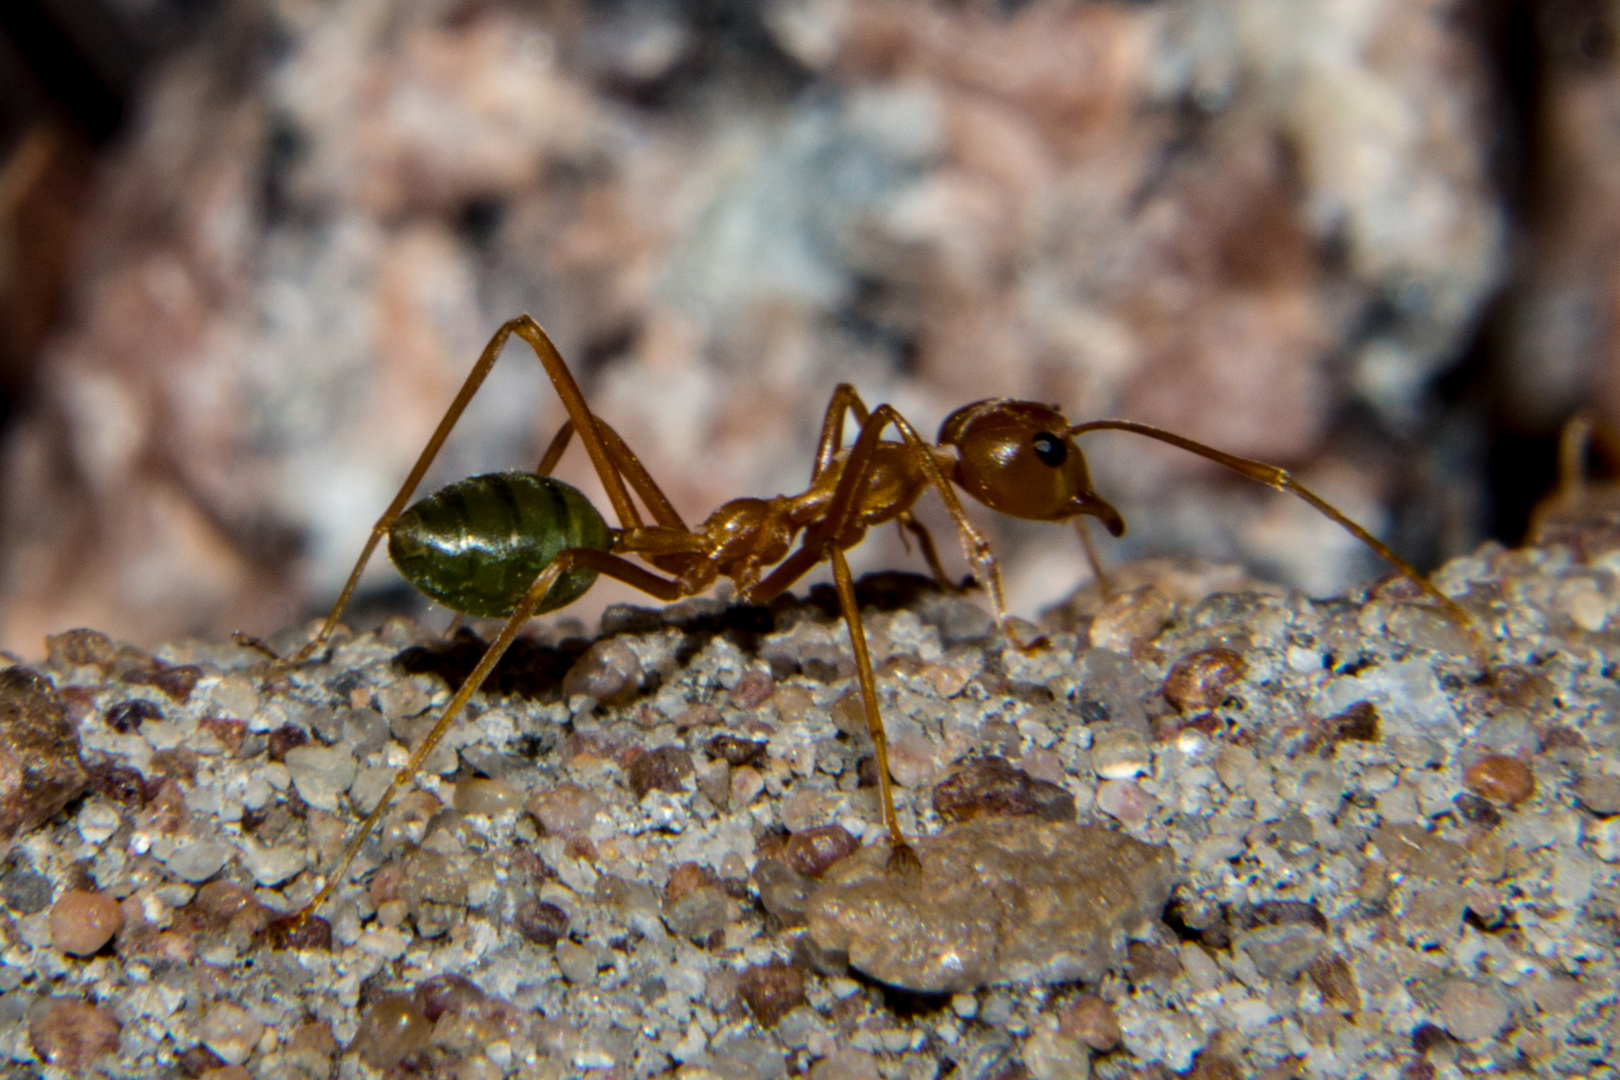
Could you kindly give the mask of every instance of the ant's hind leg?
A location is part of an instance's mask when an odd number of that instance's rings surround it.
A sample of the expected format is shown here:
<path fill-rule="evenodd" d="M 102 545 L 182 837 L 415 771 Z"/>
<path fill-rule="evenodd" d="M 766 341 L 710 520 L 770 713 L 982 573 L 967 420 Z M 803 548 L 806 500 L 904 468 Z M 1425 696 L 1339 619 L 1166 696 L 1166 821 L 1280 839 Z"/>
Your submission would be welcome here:
<path fill-rule="evenodd" d="M 543 569 L 471 672 L 461 683 L 430 731 L 417 744 L 406 763 L 398 771 L 371 812 L 351 836 L 315 897 L 275 932 L 281 936 L 305 923 L 342 883 L 360 849 L 382 819 L 398 792 L 418 774 L 422 765 L 494 669 L 556 582 L 570 571 L 583 568 L 620 581 L 668 603 L 688 595 L 679 582 L 658 576 L 616 555 L 592 549 L 571 549 L 563 551 Z"/>
<path fill-rule="evenodd" d="M 635 520 L 635 511 L 619 475 L 613 466 L 576 381 L 542 327 L 526 314 L 503 324 L 492 336 L 391 503 L 376 522 L 332 610 L 315 636 L 292 659 L 293 664 L 309 659 L 330 639 L 372 556 L 406 506 L 457 423 L 493 367 L 508 339 L 515 334 L 529 345 L 544 368 L 574 427 L 581 437 L 621 522 Z M 561 430 L 552 445 L 559 457 L 568 440 Z"/>

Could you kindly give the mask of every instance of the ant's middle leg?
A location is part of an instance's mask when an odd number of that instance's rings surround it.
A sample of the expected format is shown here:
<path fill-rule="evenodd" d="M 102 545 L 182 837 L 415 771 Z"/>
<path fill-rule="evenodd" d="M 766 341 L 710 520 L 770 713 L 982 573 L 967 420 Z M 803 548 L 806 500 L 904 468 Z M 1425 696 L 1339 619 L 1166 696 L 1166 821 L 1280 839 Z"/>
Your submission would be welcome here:
<path fill-rule="evenodd" d="M 958 585 L 950 579 L 939 558 L 936 546 L 928 528 L 915 517 L 909 510 L 896 516 L 896 523 L 900 531 L 901 539 L 909 551 L 908 533 L 915 539 L 938 587 L 944 592 L 953 593 L 960 591 Z"/>
<path fill-rule="evenodd" d="M 622 522 L 636 520 L 633 504 L 596 428 L 594 417 L 569 369 L 542 328 L 526 314 L 503 324 L 492 336 L 390 505 L 376 522 L 332 610 L 315 636 L 291 660 L 300 663 L 315 654 L 329 639 L 348 604 L 372 555 L 406 506 L 459 419 L 484 382 L 510 336 L 516 334 L 530 346 L 545 369 L 574 426 L 578 430 L 617 515 Z"/>
<path fill-rule="evenodd" d="M 920 869 L 920 861 L 901 831 L 894 806 L 885 731 L 877 701 L 874 673 L 849 567 L 842 550 L 833 547 L 830 554 L 839 601 L 849 632 L 857 670 L 857 676 L 863 708 L 874 747 L 884 820 L 890 836 L 891 850 L 888 864 L 891 871 L 914 872 Z"/>

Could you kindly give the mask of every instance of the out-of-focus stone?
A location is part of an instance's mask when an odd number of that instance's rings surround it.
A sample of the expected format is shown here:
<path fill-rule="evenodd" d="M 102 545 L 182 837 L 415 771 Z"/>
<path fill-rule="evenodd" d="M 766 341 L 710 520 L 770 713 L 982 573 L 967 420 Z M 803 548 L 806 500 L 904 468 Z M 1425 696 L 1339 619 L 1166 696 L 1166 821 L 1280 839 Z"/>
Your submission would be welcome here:
<path fill-rule="evenodd" d="M 63 999 L 46 1006 L 29 1024 L 30 1043 L 36 1055 L 42 1060 L 65 1071 L 69 1075 L 84 1074 L 99 1055 L 118 1050 L 121 1026 L 109 1011 L 76 1001 Z"/>
<path fill-rule="evenodd" d="M 1440 1018 L 1447 1032 L 1461 1042 L 1474 1042 L 1494 1037 L 1507 1023 L 1509 1017 L 1508 1004 L 1495 989 L 1466 979 L 1452 979 L 1446 983 L 1439 1004 Z"/>
<path fill-rule="evenodd" d="M 1515 758 L 1497 754 L 1489 754 L 1480 758 L 1467 768 L 1464 779 L 1469 789 L 1479 796 L 1510 807 L 1515 806 L 1531 797 L 1535 791 L 1535 778 L 1529 767 Z"/>
<path fill-rule="evenodd" d="M 693 940 L 702 939 L 733 921 L 737 915 L 737 903 L 713 884 L 704 883 L 665 900 L 662 916 L 673 934 Z"/>
<path fill-rule="evenodd" d="M 300 796 L 310 805 L 329 812 L 338 810 L 340 797 L 346 793 L 354 780 L 358 766 L 348 748 L 340 744 L 329 747 L 313 745 L 297 746 L 286 751 L 284 761 Z"/>
<path fill-rule="evenodd" d="M 527 802 L 527 808 L 539 821 L 548 835 L 567 838 L 583 834 L 589 829 L 604 806 L 600 798 L 583 787 L 572 782 L 563 782 L 551 788 L 534 791 Z"/>
<path fill-rule="evenodd" d="M 1213 708 L 1225 700 L 1229 687 L 1243 677 L 1248 666 L 1241 655 L 1229 649 L 1210 648 L 1184 656 L 1175 663 L 1168 674 L 1162 691 L 1165 699 L 1181 713 L 1196 712 Z"/>
<path fill-rule="evenodd" d="M 1175 608 L 1170 599 L 1155 586 L 1149 585 L 1113 599 L 1096 615 L 1090 630 L 1090 642 L 1093 647 L 1129 655 L 1137 643 L 1154 640 L 1169 623 Z"/>
<path fill-rule="evenodd" d="M 1582 806 L 1591 812 L 1600 816 L 1607 817 L 1620 814 L 1620 776 L 1601 774 L 1590 774 L 1581 778 L 1575 786 L 1574 791 Z"/>
<path fill-rule="evenodd" d="M 756 865 L 753 876 L 759 892 L 761 905 L 785 926 L 799 926 L 805 924 L 810 882 L 780 859 L 763 857 Z"/>
<path fill-rule="evenodd" d="M 1118 942 L 1161 909 L 1176 878 L 1171 853 L 1108 830 L 1025 818 L 981 818 L 914 844 L 922 866 L 919 874 L 898 874 L 887 869 L 887 851 L 868 847 L 840 864 L 813 890 L 808 909 L 811 935 L 821 948 L 846 952 L 853 966 L 881 981 L 923 992 L 961 991 L 996 982 L 1094 981 L 1118 959 Z"/>
<path fill-rule="evenodd" d="M 830 1055 L 814 1065 L 810 1072 L 810 1080 L 880 1080 L 881 1075 L 878 1069 L 876 1058 L 868 1052 L 853 1048 L 837 1049 Z"/>
<path fill-rule="evenodd" d="M 1075 805 L 1073 796 L 1059 785 L 1032 777 L 1000 756 L 986 756 L 970 762 L 934 788 L 932 798 L 935 810 L 948 821 L 962 822 L 983 816 L 1033 816 L 1050 821 L 1074 821 Z"/>
<path fill-rule="evenodd" d="M 859 841 L 841 826 L 835 824 L 810 828 L 794 834 L 790 837 L 783 851 L 783 860 L 798 873 L 810 878 L 820 878 L 834 865 L 858 849 Z"/>
<path fill-rule="evenodd" d="M 1306 974 L 1317 988 L 1324 1003 L 1339 1008 L 1347 1013 L 1359 1011 L 1361 1007 L 1361 998 L 1350 964 L 1339 954 L 1317 956 L 1305 969 Z"/>
<path fill-rule="evenodd" d="M 1120 1025 L 1111 1005 L 1095 994 L 1083 994 L 1060 1012 L 1059 1020 L 1060 1029 L 1063 1033 L 1079 1039 L 1093 1049 L 1107 1053 L 1118 1046 L 1122 1036 Z"/>
<path fill-rule="evenodd" d="M 82 791 L 89 780 L 80 757 L 79 738 L 49 680 L 26 667 L 13 666 L 0 671 L 0 842 L 8 841 L 43 824 Z"/>
<path fill-rule="evenodd" d="M 182 880 L 196 884 L 206 881 L 222 869 L 230 856 L 232 848 L 222 842 L 193 839 L 185 839 L 176 844 L 164 861 L 168 869 Z"/>
<path fill-rule="evenodd" d="M 465 814 L 479 814 L 493 816 L 518 808 L 522 801 L 520 794 L 512 785 L 502 780 L 471 778 L 457 782 L 451 804 L 458 811 Z"/>
<path fill-rule="evenodd" d="M 115 899 L 104 893 L 69 889 L 52 906 L 49 922 L 52 945 L 62 952 L 76 956 L 90 956 L 107 944 L 124 924 L 123 910 Z"/>
<path fill-rule="evenodd" d="M 632 696 L 639 686 L 643 671 L 635 653 L 622 638 L 615 637 L 595 643 L 570 667 L 563 680 L 563 691 L 569 695 L 586 695 L 601 704 L 619 702 Z"/>
<path fill-rule="evenodd" d="M 649 791 L 658 790 L 676 794 L 682 793 L 694 775 L 694 765 L 689 753 L 679 745 L 656 748 L 638 757 L 627 770 L 627 779 L 638 799 L 644 797 Z"/>
<path fill-rule="evenodd" d="M 554 945 L 569 933 L 569 921 L 567 915 L 561 908 L 551 903 L 530 897 L 520 900 L 513 917 L 515 926 L 521 936 L 534 944 L 547 946 Z"/>
<path fill-rule="evenodd" d="M 772 961 L 765 964 L 753 966 L 742 972 L 738 981 L 738 993 L 759 1024 L 766 1028 L 772 1028 L 791 1010 L 806 1002 L 803 973 L 796 968 L 780 961 Z"/>
<path fill-rule="evenodd" d="M 375 1001 L 364 1013 L 350 1049 L 360 1055 L 364 1061 L 375 1069 L 386 1070 L 398 1064 L 427 1047 L 433 1031 L 433 1024 L 429 1022 L 416 1002 L 409 995 L 388 995 Z"/>
<path fill-rule="evenodd" d="M 1247 954 L 1260 974 L 1270 980 L 1289 981 L 1317 959 L 1326 947 L 1326 937 L 1318 927 L 1304 923 L 1282 923 L 1255 927 L 1238 935 L 1233 945 Z"/>
<path fill-rule="evenodd" d="M 1124 780 L 1133 778 L 1151 770 L 1152 760 L 1146 739 L 1140 731 L 1124 724 L 1111 723 L 1098 725 L 1094 731 L 1091 758 L 1092 768 L 1100 778 L 1107 780 Z"/>
<path fill-rule="evenodd" d="M 202 1044 L 230 1065 L 239 1065 L 248 1059 L 265 1031 L 264 1024 L 243 1008 L 228 1002 L 217 1002 L 209 1007 L 202 1025 Z"/>

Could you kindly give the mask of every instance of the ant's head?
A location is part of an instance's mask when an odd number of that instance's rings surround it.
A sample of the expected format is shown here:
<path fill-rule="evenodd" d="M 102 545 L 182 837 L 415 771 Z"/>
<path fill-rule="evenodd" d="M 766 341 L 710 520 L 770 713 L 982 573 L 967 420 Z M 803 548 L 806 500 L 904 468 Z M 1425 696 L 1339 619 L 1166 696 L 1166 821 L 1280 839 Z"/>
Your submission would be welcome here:
<path fill-rule="evenodd" d="M 951 414 L 941 426 L 938 442 L 957 450 L 953 481 L 975 498 L 998 512 L 1029 520 L 1064 521 L 1083 514 L 1097 517 L 1114 536 L 1123 535 L 1125 527 L 1119 512 L 1092 490 L 1084 456 L 1067 432 L 1071 425 L 1055 407 L 1006 399 L 991 399 L 967 405 Z"/>

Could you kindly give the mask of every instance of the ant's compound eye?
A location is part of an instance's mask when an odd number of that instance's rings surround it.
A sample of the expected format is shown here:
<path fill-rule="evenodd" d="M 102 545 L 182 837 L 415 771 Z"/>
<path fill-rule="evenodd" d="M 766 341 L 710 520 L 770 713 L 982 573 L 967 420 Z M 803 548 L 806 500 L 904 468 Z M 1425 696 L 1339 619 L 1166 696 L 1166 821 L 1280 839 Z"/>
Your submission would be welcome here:
<path fill-rule="evenodd" d="M 1067 450 L 1065 442 L 1061 439 L 1051 434 L 1045 433 L 1039 433 L 1032 438 L 1031 442 L 1036 455 L 1042 463 L 1054 468 L 1062 465 L 1066 459 Z"/>

